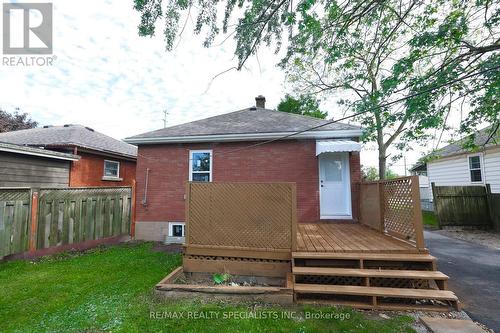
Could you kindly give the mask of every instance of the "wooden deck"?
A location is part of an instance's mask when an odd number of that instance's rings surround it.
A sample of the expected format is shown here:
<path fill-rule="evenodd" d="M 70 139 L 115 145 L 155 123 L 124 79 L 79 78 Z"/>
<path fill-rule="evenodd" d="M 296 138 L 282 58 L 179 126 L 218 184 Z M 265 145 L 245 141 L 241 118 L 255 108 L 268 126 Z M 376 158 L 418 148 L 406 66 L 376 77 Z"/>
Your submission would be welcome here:
<path fill-rule="evenodd" d="M 304 224 L 297 224 L 297 251 L 300 252 L 362 252 L 385 253 L 419 253 L 418 249 L 412 245 L 359 224 L 335 223 L 326 223 Z"/>

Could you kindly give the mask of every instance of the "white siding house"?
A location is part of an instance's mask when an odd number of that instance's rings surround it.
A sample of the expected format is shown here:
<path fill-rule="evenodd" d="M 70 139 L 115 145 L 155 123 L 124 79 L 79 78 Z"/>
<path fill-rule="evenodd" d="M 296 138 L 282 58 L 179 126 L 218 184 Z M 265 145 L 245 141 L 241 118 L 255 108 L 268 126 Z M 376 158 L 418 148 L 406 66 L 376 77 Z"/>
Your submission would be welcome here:
<path fill-rule="evenodd" d="M 492 141 L 489 134 L 485 129 L 476 134 L 476 144 L 481 147 L 482 143 L 487 142 L 487 146 L 483 146 L 481 150 L 473 153 L 462 150 L 460 142 L 444 147 L 438 154 L 439 158 L 427 162 L 427 175 L 429 179 L 429 184 L 433 183 L 437 186 L 464 186 L 483 185 L 490 184 L 492 193 L 500 193 L 500 145 L 496 141 L 496 135 Z M 485 138 L 490 138 L 488 142 Z"/>

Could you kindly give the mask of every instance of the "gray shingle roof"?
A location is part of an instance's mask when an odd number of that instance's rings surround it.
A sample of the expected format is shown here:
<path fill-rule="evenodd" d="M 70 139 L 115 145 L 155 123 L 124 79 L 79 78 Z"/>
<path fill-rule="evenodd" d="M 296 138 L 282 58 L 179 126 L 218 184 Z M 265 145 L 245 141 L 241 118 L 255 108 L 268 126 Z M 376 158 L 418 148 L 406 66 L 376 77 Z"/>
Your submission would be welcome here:
<path fill-rule="evenodd" d="M 31 147 L 12 144 L 8 143 L 0 142 L 0 151 L 4 151 L 22 154 L 33 155 L 40 156 L 48 158 L 60 159 L 71 160 L 78 160 L 79 156 L 71 154 L 54 151 L 38 148 Z"/>
<path fill-rule="evenodd" d="M 327 123 L 327 120 L 266 109 L 260 108 L 252 107 L 249 108 L 200 120 L 141 134 L 125 139 L 177 137 L 185 136 L 206 135 L 243 134 L 264 133 L 294 132 L 299 131 Z M 333 123 L 314 130 L 317 131 L 350 130 L 361 130 L 361 127 L 342 123 Z"/>
<path fill-rule="evenodd" d="M 40 147 L 73 146 L 127 157 L 136 158 L 137 154 L 137 147 L 95 131 L 81 125 L 66 125 L 62 126 L 53 126 L 41 128 L 37 128 L 0 133 L 0 142 L 12 143 L 13 144 Z"/>
<path fill-rule="evenodd" d="M 475 137 L 474 141 L 475 145 L 481 148 L 485 148 L 493 146 L 496 146 L 500 144 L 500 130 L 497 129 L 496 133 L 492 135 L 491 139 L 487 141 L 491 134 L 491 127 L 487 127 L 475 133 Z M 431 156 L 444 157 L 459 154 L 470 152 L 462 147 L 468 138 L 468 137 L 461 139 L 442 148 L 431 154 Z M 484 144 L 488 141 L 486 145 Z"/>

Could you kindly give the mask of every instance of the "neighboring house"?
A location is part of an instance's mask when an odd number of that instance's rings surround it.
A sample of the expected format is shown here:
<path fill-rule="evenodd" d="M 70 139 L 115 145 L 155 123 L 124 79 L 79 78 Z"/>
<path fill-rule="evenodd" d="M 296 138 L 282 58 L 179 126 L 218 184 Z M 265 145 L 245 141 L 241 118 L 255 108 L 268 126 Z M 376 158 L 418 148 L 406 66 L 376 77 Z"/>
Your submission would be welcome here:
<path fill-rule="evenodd" d="M 35 188 L 60 187 L 65 187 L 69 185 L 70 171 L 71 163 L 78 161 L 79 157 L 74 155 L 36 148 L 21 146 L 0 142 L 0 187 L 31 187 Z"/>
<path fill-rule="evenodd" d="M 490 184 L 493 193 L 500 193 L 500 143 L 498 142 L 500 131 L 492 134 L 488 127 L 477 132 L 475 136 L 475 145 L 478 147 L 474 152 L 463 148 L 465 138 L 440 149 L 432 155 L 426 165 L 426 169 L 429 180 L 429 184 L 435 183 L 436 186 L 465 186 Z"/>
<path fill-rule="evenodd" d="M 79 125 L 66 125 L 62 126 L 45 126 L 41 128 L 37 128 L 0 133 L 0 142 L 4 142 L 38 148 L 64 153 L 69 153 L 80 156 L 79 160 L 71 162 L 69 178 L 69 186 L 73 187 L 84 186 L 120 186 L 131 185 L 135 177 L 135 169 L 137 153 L 136 147 L 98 132 L 90 128 Z"/>
<path fill-rule="evenodd" d="M 423 201 L 432 201 L 432 192 L 431 188 L 427 174 L 427 166 L 425 163 L 417 162 L 413 167 L 409 169 L 410 173 L 413 175 L 417 175 L 419 179 L 420 199 Z"/>
<path fill-rule="evenodd" d="M 293 182 L 297 184 L 297 205 L 299 222 L 317 222 L 321 220 L 350 221 L 358 220 L 359 184 L 361 178 L 359 153 L 361 146 L 358 141 L 362 131 L 360 127 L 341 123 L 328 124 L 326 120 L 265 109 L 265 98 L 261 96 L 256 98 L 257 106 L 226 114 L 142 134 L 124 140 L 139 147 L 137 173 L 136 237 L 140 239 L 163 240 L 168 235 L 170 241 L 183 241 L 185 214 L 185 181 L 215 182 Z M 279 139 L 297 132 L 294 136 Z M 275 141 L 265 143 L 266 139 Z"/>

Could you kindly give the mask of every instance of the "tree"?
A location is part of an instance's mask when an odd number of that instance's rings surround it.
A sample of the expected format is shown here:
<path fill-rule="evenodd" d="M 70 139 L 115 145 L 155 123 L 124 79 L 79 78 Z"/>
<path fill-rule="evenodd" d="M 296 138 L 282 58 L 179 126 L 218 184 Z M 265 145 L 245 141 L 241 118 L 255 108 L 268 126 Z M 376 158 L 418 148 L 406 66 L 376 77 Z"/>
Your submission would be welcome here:
<path fill-rule="evenodd" d="M 377 168 L 372 166 L 368 166 L 366 167 L 362 166 L 362 176 L 364 180 L 371 181 L 375 181 L 380 179 L 378 170 Z M 386 171 L 384 179 L 392 179 L 397 178 L 400 176 L 398 174 L 390 169 L 386 169 Z"/>
<path fill-rule="evenodd" d="M 287 93 L 283 99 L 280 102 L 277 107 L 278 111 L 291 113 L 313 117 L 323 119 L 327 118 L 327 113 L 320 110 L 319 105 L 319 100 L 309 95 L 301 95 L 296 98 L 288 94 Z"/>
<path fill-rule="evenodd" d="M 38 126 L 37 122 L 31 119 L 27 113 L 20 113 L 19 108 L 15 108 L 17 109 L 12 113 L 10 113 L 4 110 L 0 109 L 0 133 L 18 130 L 25 129 L 34 128 Z"/>
<path fill-rule="evenodd" d="M 479 124 L 487 122 L 495 124 L 499 122 L 500 64 L 500 11 L 498 2 L 487 0 L 464 1 L 448 0 L 423 1 L 419 0 L 386 0 L 382 1 L 346 0 L 304 0 L 294 2 L 290 0 L 225 0 L 224 18 L 219 19 L 216 0 L 199 0 L 195 3 L 191 0 L 166 0 L 165 14 L 162 10 L 162 0 L 135 0 L 135 7 L 141 14 L 139 34 L 145 36 L 154 34 L 158 17 L 165 17 L 165 38 L 167 49 L 171 49 L 179 29 L 180 19 L 183 12 L 191 13 L 194 6 L 199 7 L 194 32 L 198 35 L 205 26 L 208 30 L 204 46 L 211 46 L 218 34 L 227 33 L 232 24 L 231 17 L 234 12 L 240 13 L 233 32 L 236 43 L 235 55 L 238 60 L 236 68 L 241 69 L 249 57 L 255 54 L 260 47 L 275 45 L 277 51 L 287 39 L 287 52 L 280 64 L 298 90 L 308 93 L 342 93 L 345 97 L 340 103 L 366 128 L 364 139 L 378 143 L 379 176 L 384 179 L 388 157 L 399 158 L 402 153 L 389 157 L 388 149 L 393 146 L 401 152 L 411 148 L 410 142 L 423 143 L 427 141 L 432 130 L 448 130 L 448 118 L 461 117 L 461 132 L 472 133 Z"/>

